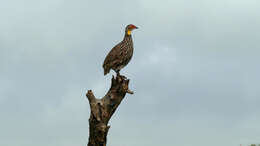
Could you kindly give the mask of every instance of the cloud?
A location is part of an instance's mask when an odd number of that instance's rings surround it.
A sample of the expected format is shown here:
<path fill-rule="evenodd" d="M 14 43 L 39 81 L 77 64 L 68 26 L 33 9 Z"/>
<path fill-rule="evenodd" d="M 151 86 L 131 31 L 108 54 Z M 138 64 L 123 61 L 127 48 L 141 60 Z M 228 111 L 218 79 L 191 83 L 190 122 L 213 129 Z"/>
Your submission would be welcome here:
<path fill-rule="evenodd" d="M 107 144 L 116 146 L 147 145 L 233 145 L 259 143 L 258 132 L 260 128 L 257 124 L 260 120 L 257 116 L 260 112 L 258 106 L 260 93 L 259 88 L 259 37 L 258 1 L 227 0 L 186 2 L 187 1 L 131 1 L 131 3 L 124 1 L 80 1 L 67 2 L 58 0 L 41 2 L 35 1 L 22 2 L 14 0 L 3 2 L 0 6 L 1 28 L 0 41 L 0 105 L 1 120 L 0 145 L 13 146 L 47 145 L 52 146 L 83 145 L 87 144 L 88 130 L 89 106 L 84 94 L 88 89 L 92 89 L 97 97 L 102 97 L 109 88 L 112 71 L 109 75 L 104 77 L 102 67 L 103 59 L 112 47 L 122 39 L 125 25 L 131 23 L 141 27 L 133 33 L 135 50 L 133 59 L 121 72 L 131 79 L 130 88 L 135 91 L 135 95 L 127 95 L 111 120 L 111 127 Z"/>

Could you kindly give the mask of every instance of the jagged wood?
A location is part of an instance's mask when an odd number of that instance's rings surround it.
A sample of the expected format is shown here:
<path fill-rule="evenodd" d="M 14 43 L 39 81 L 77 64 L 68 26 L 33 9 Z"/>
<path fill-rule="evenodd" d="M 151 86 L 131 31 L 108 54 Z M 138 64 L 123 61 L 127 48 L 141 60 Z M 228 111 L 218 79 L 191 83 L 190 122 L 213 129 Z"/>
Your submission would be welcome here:
<path fill-rule="evenodd" d="M 110 127 L 108 123 L 113 114 L 116 110 L 119 105 L 124 98 L 126 94 L 126 93 L 133 94 L 133 92 L 128 89 L 129 79 L 123 76 L 117 74 L 116 79 L 113 75 L 111 82 L 111 86 L 109 90 L 105 96 L 103 98 L 99 99 L 96 98 L 91 90 L 88 90 L 87 94 L 86 94 L 88 101 L 89 99 L 90 108 L 91 112 L 89 120 L 89 137 L 88 146 L 106 146 L 107 138 L 108 131 Z"/>

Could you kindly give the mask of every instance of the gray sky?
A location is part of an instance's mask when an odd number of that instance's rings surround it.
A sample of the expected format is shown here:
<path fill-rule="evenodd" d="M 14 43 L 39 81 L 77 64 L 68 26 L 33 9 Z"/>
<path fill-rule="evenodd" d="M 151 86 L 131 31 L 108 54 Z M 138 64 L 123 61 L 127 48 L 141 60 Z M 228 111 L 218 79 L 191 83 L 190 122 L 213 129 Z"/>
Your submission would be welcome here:
<path fill-rule="evenodd" d="M 153 0 L 131 1 L 113 0 L 109 1 L 79 0 L 74 1 L 54 0 L 10 0 L 0 2 L 0 116 L 0 145 L 7 146 L 80 146 L 86 145 L 88 137 L 89 104 L 84 95 L 88 89 L 92 89 L 97 97 L 102 97 L 109 88 L 112 71 L 108 76 L 103 76 L 102 64 L 105 57 L 111 48 L 123 38 L 124 28 L 127 24 L 132 23 L 139 27 L 133 34 L 135 48 L 134 57 L 127 67 L 120 72 L 131 79 L 130 88 L 135 91 L 135 95 L 127 95 L 110 122 L 111 126 L 108 137 L 108 145 L 115 146 L 156 146 L 160 145 L 177 146 L 237 146 L 241 144 L 260 143 L 260 93 L 259 78 L 260 70 L 259 65 L 260 43 L 260 0 L 214 0 L 180 1 L 173 0 L 157 1 Z"/>

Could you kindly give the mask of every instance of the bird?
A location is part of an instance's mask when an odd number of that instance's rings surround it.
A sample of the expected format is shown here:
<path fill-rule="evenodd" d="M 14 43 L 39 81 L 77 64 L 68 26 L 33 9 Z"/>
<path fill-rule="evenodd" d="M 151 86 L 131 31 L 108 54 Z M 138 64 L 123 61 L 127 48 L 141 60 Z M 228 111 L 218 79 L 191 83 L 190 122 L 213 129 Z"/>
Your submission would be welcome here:
<path fill-rule="evenodd" d="M 104 75 L 108 74 L 112 68 L 115 72 L 116 72 L 116 74 L 120 76 L 120 70 L 126 66 L 130 61 L 133 55 L 133 52 L 134 50 L 132 37 L 131 35 L 133 30 L 137 29 L 139 28 L 132 24 L 130 24 L 126 26 L 125 30 L 125 34 L 123 40 L 113 47 L 110 51 L 105 58 L 103 65 L 104 73 Z"/>

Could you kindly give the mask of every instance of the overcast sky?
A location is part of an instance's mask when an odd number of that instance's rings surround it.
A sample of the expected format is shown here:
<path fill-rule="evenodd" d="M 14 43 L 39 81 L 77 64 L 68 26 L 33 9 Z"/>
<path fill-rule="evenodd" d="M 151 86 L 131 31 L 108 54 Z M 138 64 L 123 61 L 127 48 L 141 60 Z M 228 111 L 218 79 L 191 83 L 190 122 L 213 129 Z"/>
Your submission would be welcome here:
<path fill-rule="evenodd" d="M 76 0 L 72 1 L 58 0 L 10 0 L 6 1 L 0 0 L 0 136 L 0 146 L 86 146 L 88 139 L 88 130 L 89 106 L 84 94 L 91 88 L 97 97 L 102 97 L 110 87 L 110 81 L 113 71 L 108 75 L 104 77 L 102 65 L 104 58 L 111 48 L 123 39 L 125 26 L 131 23 L 141 28 L 133 32 L 133 37 L 135 50 L 132 61 L 120 72 L 131 79 L 130 87 L 136 94 L 127 95 L 110 121 L 111 127 L 108 136 L 108 146 L 117 146 L 231 146 L 248 145 L 252 143 L 260 143 L 260 69 L 259 65 L 260 59 L 260 0 L 163 0 L 133 0 L 129 1 L 115 0 L 106 1 L 96 0 Z"/>

